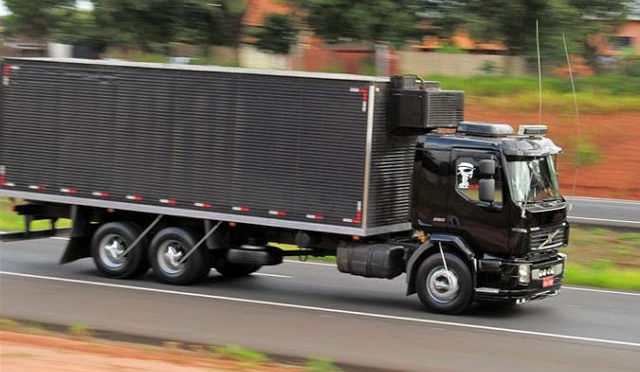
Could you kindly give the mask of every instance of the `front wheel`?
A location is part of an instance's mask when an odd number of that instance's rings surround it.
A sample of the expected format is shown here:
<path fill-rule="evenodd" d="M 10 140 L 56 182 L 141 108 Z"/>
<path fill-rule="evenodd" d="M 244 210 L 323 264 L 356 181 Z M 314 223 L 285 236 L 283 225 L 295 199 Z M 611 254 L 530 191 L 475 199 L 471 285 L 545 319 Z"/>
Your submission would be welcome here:
<path fill-rule="evenodd" d="M 438 252 L 426 258 L 419 267 L 415 283 L 416 287 L 416 291 L 423 305 L 433 312 L 455 314 L 464 310 L 471 304 L 473 292 L 473 282 L 471 272 L 469 268 L 461 258 L 451 253 L 444 253 L 444 257 L 446 262 L 446 268 L 443 262 L 442 256 Z"/>

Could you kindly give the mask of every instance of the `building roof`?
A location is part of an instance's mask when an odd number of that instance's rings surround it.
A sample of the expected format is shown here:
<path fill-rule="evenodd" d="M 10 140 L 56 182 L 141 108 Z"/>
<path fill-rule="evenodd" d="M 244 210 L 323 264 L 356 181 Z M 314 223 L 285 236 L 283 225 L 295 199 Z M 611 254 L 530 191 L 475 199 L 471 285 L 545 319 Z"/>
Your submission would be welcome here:
<path fill-rule="evenodd" d="M 507 50 L 507 48 L 502 42 L 479 42 L 472 39 L 466 32 L 458 31 L 449 41 L 454 45 L 466 51 L 484 51 L 503 52 Z M 423 39 L 421 44 L 412 46 L 416 49 L 428 50 L 441 49 L 441 42 L 445 42 L 448 40 L 442 40 L 435 36 L 425 36 Z"/>
<path fill-rule="evenodd" d="M 277 14 L 284 15 L 293 13 L 293 8 L 283 0 L 248 0 L 244 20 L 244 26 L 258 27 L 263 26 L 265 17 L 269 14 Z"/>

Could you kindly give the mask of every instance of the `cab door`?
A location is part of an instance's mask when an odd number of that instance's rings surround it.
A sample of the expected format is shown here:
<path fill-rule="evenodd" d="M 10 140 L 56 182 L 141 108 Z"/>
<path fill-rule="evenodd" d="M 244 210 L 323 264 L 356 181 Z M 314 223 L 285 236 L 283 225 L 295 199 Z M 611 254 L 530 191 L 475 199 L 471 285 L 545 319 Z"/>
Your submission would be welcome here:
<path fill-rule="evenodd" d="M 507 197 L 504 174 L 500 159 L 496 153 L 487 151 L 454 149 L 451 154 L 452 178 L 447 219 L 447 224 L 460 235 L 465 237 L 473 246 L 484 252 L 498 254 L 507 253 L 509 228 L 508 209 L 503 205 Z M 479 200 L 479 182 L 481 178 L 495 178 L 495 197 L 493 202 L 487 202 Z M 495 160 L 496 168 L 494 176 L 481 174 L 479 170 L 479 162 L 485 159 Z"/>

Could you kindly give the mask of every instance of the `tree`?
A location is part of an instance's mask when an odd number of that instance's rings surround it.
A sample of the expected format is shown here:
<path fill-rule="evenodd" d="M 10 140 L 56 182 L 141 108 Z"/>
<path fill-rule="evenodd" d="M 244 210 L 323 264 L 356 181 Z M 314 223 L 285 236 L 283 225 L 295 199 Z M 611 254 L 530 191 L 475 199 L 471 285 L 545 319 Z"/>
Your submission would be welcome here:
<path fill-rule="evenodd" d="M 9 35 L 21 35 L 38 39 L 46 38 L 49 34 L 52 28 L 63 18 L 68 17 L 69 13 L 75 9 L 75 0 L 5 0 L 5 4 L 12 13 L 6 17 L 6 33 Z"/>
<path fill-rule="evenodd" d="M 533 58 L 536 54 L 536 36 L 535 29 L 536 19 L 539 23 L 541 52 L 544 59 L 554 61 L 563 61 L 565 54 L 561 35 L 565 32 L 570 51 L 582 53 L 588 51 L 588 36 L 602 32 L 606 23 L 620 21 L 625 16 L 627 8 L 627 0 L 425 0 L 423 8 L 437 15 L 434 19 L 434 23 L 441 28 L 443 34 L 448 35 L 457 29 L 463 28 L 469 32 L 474 39 L 488 41 L 501 41 L 508 47 L 511 54 L 527 55 Z"/>
<path fill-rule="evenodd" d="M 417 12 L 420 8 L 418 0 L 379 0 L 375 1 L 365 0 L 289 0 L 308 11 L 307 21 L 316 34 L 322 37 L 329 42 L 336 42 L 344 40 L 352 40 L 374 42 L 384 41 L 399 45 L 403 44 L 408 38 L 415 35 L 416 29 Z"/>
<path fill-rule="evenodd" d="M 61 43 L 76 45 L 83 45 L 91 47 L 97 50 L 102 50 L 106 45 L 106 40 L 98 26 L 96 20 L 95 15 L 93 11 L 75 10 L 69 16 L 59 20 L 50 30 L 50 38 Z"/>
<path fill-rule="evenodd" d="M 111 42 L 129 44 L 136 44 L 144 50 L 149 50 L 152 44 L 166 44 L 173 41 L 183 41 L 205 46 L 212 44 L 236 44 L 239 39 L 240 22 L 244 9 L 244 1 L 235 0 L 93 0 L 99 26 L 104 30 Z"/>
<path fill-rule="evenodd" d="M 288 53 L 291 45 L 295 42 L 296 38 L 297 30 L 292 19 L 289 16 L 277 14 L 268 14 L 265 18 L 263 27 L 256 31 L 256 35 L 258 39 L 256 46 L 260 49 L 277 53 L 284 54 Z"/>

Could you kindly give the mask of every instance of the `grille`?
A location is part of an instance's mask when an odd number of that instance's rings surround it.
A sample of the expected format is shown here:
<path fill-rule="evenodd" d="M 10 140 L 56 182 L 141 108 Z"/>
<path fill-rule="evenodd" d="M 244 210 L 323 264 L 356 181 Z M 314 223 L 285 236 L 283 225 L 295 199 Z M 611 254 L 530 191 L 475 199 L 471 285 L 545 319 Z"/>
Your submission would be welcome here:
<path fill-rule="evenodd" d="M 565 227 L 561 226 L 552 227 L 542 228 L 540 230 L 531 232 L 529 243 L 530 250 L 535 251 L 545 250 L 550 249 L 557 248 L 563 245 L 565 241 L 565 237 L 566 231 Z"/>

